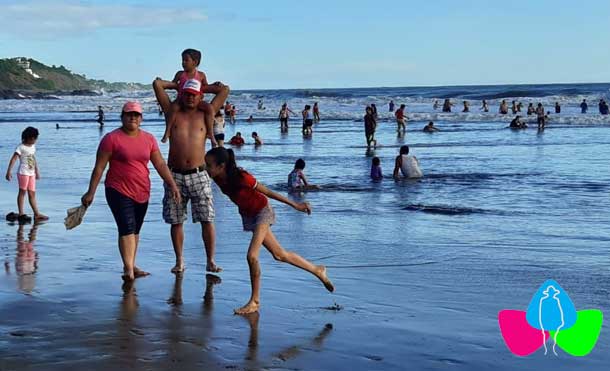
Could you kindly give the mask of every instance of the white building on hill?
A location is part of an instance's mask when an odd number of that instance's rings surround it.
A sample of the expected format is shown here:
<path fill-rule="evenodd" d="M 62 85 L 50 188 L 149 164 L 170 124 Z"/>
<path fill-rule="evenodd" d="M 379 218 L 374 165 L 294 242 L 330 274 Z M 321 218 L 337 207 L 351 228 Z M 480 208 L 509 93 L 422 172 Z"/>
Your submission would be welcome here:
<path fill-rule="evenodd" d="M 17 57 L 13 59 L 17 62 L 18 66 L 25 70 L 28 73 L 32 76 L 37 79 L 41 77 L 40 76 L 33 72 L 31 68 L 30 63 L 27 59 L 28 58 L 21 57 Z"/>

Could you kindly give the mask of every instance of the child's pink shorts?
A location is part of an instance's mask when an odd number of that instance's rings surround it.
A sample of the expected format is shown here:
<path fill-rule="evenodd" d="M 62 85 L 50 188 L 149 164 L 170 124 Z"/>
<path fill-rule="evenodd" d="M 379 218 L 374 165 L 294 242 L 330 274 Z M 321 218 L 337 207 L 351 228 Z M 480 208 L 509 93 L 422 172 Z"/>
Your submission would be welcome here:
<path fill-rule="evenodd" d="M 35 193 L 36 187 L 36 177 L 34 176 L 23 175 L 21 174 L 17 174 L 19 186 L 20 189 L 30 191 L 34 191 Z"/>

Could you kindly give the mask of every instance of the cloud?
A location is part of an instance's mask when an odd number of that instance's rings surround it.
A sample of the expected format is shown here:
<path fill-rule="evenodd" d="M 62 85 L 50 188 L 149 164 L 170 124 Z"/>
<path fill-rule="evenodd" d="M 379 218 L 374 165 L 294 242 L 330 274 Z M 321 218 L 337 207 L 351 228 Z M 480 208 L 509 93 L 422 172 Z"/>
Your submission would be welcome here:
<path fill-rule="evenodd" d="M 53 36 L 64 34 L 79 33 L 107 28 L 148 28 L 170 24 L 203 22 L 209 19 L 203 13 L 193 10 L 185 11 L 179 8 L 145 7 L 126 5 L 96 5 L 71 2 L 49 1 L 30 1 L 28 2 L 16 2 L 0 5 L 0 22 L 4 31 L 19 35 Z"/>

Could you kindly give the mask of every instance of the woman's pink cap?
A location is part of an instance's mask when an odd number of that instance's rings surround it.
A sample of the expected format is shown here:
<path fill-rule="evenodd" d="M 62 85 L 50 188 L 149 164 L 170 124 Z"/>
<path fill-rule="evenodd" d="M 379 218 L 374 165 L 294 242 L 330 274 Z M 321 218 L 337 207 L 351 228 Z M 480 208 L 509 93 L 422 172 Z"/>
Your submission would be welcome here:
<path fill-rule="evenodd" d="M 129 101 L 124 104 L 124 105 L 122 109 L 122 112 L 136 112 L 140 114 L 142 114 L 142 108 L 140 103 L 135 101 Z"/>

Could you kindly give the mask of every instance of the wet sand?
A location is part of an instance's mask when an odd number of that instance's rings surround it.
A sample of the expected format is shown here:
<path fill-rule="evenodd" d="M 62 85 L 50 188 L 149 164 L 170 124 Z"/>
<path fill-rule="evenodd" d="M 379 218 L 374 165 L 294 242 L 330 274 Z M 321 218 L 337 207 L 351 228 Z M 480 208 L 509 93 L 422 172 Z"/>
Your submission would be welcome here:
<path fill-rule="evenodd" d="M 499 333 L 495 315 L 503 308 L 525 309 L 536 286 L 549 273 L 543 268 L 534 268 L 527 274 L 506 268 L 491 272 L 467 256 L 430 263 L 424 260 L 407 264 L 370 267 L 330 266 L 329 271 L 337 288 L 336 294 L 328 294 L 319 282 L 305 273 L 275 262 L 266 254 L 262 254 L 263 290 L 261 314 L 235 317 L 231 311 L 247 299 L 249 291 L 247 269 L 242 251 L 249 234 L 239 233 L 231 237 L 219 226 L 220 234 L 227 236 L 217 258 L 226 270 L 219 276 L 204 274 L 203 252 L 197 245 L 198 227 L 188 224 L 187 229 L 187 271 L 179 277 L 170 273 L 172 260 L 157 259 L 161 255 L 169 257 L 161 223 L 149 222 L 144 230 L 139 264 L 152 272 L 151 276 L 137 280 L 133 286 L 121 285 L 118 257 L 112 242 L 89 238 L 88 254 L 83 246 L 55 241 L 64 238 L 61 224 L 50 222 L 39 226 L 33 246 L 38 255 L 35 274 L 18 274 L 13 263 L 20 259 L 17 245 L 0 282 L 0 370 L 116 369 L 135 370 L 202 369 L 209 370 L 250 370 L 267 369 L 332 370 L 472 369 L 606 369 L 608 336 L 604 330 L 596 349 L 585 358 L 536 355 L 523 359 L 513 356 L 506 350 Z M 584 289 L 564 285 L 576 304 L 591 300 Z M 18 227 L 6 225 L 2 227 L 4 244 L 11 238 L 5 233 Z M 563 276 L 561 269 L 554 273 L 559 282 L 575 278 Z M 501 283 L 503 275 L 512 277 L 512 288 Z M 93 226 L 85 224 L 77 233 L 82 236 Z M 605 307 L 605 303 L 592 303 L 591 307 Z M 66 250 L 72 250 L 77 258 L 70 258 Z M 84 257 L 97 250 L 96 258 Z M 584 287 L 591 282 L 583 281 L 577 286 Z"/>

